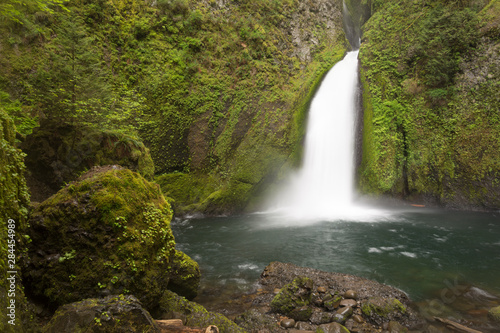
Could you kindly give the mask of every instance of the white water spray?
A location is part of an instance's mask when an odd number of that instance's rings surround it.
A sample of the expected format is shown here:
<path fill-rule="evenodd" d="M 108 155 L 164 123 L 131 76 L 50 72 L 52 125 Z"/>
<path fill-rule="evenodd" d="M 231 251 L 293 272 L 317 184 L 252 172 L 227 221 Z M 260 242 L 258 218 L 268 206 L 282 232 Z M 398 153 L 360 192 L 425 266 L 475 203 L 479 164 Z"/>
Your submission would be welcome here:
<path fill-rule="evenodd" d="M 354 202 L 354 183 L 355 115 L 357 102 L 358 72 L 357 57 L 358 51 L 348 52 L 342 61 L 338 63 L 328 72 L 311 103 L 305 141 L 305 151 L 303 165 L 299 172 L 292 180 L 289 185 L 279 196 L 279 201 L 274 210 L 293 218 L 315 220 L 363 219 L 365 217 L 372 220 L 374 214 L 378 215 L 374 210 L 358 206 Z"/>

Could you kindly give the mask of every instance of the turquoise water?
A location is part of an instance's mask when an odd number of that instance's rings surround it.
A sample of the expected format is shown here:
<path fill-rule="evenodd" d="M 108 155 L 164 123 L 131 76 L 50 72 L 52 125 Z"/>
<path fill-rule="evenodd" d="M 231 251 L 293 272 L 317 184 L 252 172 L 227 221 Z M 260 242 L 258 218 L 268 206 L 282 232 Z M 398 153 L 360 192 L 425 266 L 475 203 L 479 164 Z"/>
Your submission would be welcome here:
<path fill-rule="evenodd" d="M 265 266 L 274 261 L 289 262 L 326 271 L 352 274 L 375 280 L 398 288 L 406 292 L 415 302 L 435 297 L 441 291 L 456 285 L 472 285 L 487 293 L 500 295 L 500 213 L 479 213 L 407 208 L 387 210 L 373 217 L 353 219 L 346 218 L 329 221 L 302 221 L 269 214 L 259 214 L 230 217 L 176 220 L 172 225 L 178 248 L 194 258 L 200 265 L 202 273 L 202 289 L 225 290 L 233 293 L 250 292 L 256 288 L 256 283 Z"/>

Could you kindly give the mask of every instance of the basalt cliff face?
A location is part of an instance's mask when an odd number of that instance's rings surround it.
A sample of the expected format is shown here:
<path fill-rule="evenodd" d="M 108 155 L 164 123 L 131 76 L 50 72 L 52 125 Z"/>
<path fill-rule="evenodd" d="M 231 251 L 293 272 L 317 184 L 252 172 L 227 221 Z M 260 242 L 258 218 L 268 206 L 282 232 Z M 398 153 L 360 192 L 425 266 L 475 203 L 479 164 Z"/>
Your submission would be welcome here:
<path fill-rule="evenodd" d="M 500 194 L 500 98 L 500 62 L 499 25 L 500 1 L 413 1 L 409 3 L 396 1 L 370 1 L 354 14 L 362 25 L 363 35 L 360 55 L 364 118 L 362 160 L 358 175 L 361 191 L 372 194 L 385 194 L 458 209 L 498 209 Z M 366 20 L 365 11 L 370 11 L 371 17 Z"/>

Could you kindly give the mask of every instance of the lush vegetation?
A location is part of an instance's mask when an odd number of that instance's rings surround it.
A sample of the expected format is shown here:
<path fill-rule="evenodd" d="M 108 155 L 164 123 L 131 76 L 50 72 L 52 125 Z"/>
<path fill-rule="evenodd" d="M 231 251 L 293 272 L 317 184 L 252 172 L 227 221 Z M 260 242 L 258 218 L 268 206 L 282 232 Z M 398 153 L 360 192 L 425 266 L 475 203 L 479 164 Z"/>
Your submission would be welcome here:
<path fill-rule="evenodd" d="M 342 57 L 347 45 L 341 27 L 341 3 L 320 2 L 312 4 L 298 0 L 232 1 L 225 4 L 214 1 L 161 0 L 157 1 L 127 0 L 74 0 L 64 7 L 47 5 L 51 10 L 28 9 L 20 19 L 1 22 L 0 97 L 10 105 L 11 113 L 23 134 L 28 134 L 39 119 L 112 129 L 138 135 L 151 150 L 157 174 L 180 172 L 201 179 L 216 179 L 217 187 L 210 192 L 212 200 L 203 207 L 213 207 L 213 211 L 228 211 L 235 203 L 240 210 L 266 176 L 275 173 L 299 146 L 307 101 L 326 70 Z"/>
<path fill-rule="evenodd" d="M 500 156 L 498 152 L 500 145 L 500 89 L 498 21 L 499 0 L 487 1 L 415 1 L 408 3 L 389 1 L 378 7 L 363 27 L 364 35 L 360 55 L 364 94 L 363 101 L 365 114 L 364 127 L 363 162 L 360 172 L 361 188 L 367 193 L 387 193 L 426 199 L 463 208 L 468 205 L 485 208 L 499 207 Z"/>

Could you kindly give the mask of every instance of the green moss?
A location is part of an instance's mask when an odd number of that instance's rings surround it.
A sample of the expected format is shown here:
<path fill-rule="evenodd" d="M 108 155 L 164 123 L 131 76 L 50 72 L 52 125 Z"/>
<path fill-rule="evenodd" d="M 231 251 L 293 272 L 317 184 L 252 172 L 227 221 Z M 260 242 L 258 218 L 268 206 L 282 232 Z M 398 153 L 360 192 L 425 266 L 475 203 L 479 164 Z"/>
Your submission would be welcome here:
<path fill-rule="evenodd" d="M 122 332 L 126 331 L 151 333 L 161 331 L 149 313 L 143 309 L 139 301 L 133 296 L 128 296 L 120 295 L 118 296 L 111 296 L 101 299 L 87 299 L 83 301 L 67 304 L 59 308 L 49 322 L 44 328 L 44 332 L 50 333 L 69 332 L 80 333 L 92 331 L 97 332 Z"/>
<path fill-rule="evenodd" d="M 273 311 L 288 315 L 293 315 L 293 312 L 302 307 L 309 305 L 311 301 L 312 293 L 313 281 L 306 277 L 297 277 L 290 283 L 284 286 L 280 291 L 273 299 L 270 304 Z M 310 311 L 309 315 L 313 313 Z"/>
<path fill-rule="evenodd" d="M 498 169 L 500 161 L 492 151 L 499 148 L 498 136 L 500 123 L 494 111 L 500 104 L 497 94 L 493 93 L 500 77 L 497 69 L 498 40 L 488 36 L 497 24 L 490 14 L 495 12 L 494 1 L 484 8 L 480 15 L 476 14 L 487 2 L 464 3 L 450 2 L 440 5 L 417 1 L 408 5 L 395 1 L 388 1 L 379 5 L 364 26 L 363 42 L 360 52 L 364 115 L 363 140 L 363 155 L 359 175 L 360 187 L 364 193 L 387 194 L 411 198 L 425 198 L 442 204 L 463 208 L 471 206 L 492 209 L 498 206 Z M 478 188 L 488 188 L 478 192 Z"/>
<path fill-rule="evenodd" d="M 82 180 L 72 183 L 38 206 L 31 219 L 32 229 L 29 234 L 32 240 L 29 249 L 29 259 L 25 272 L 26 280 L 35 295 L 43 296 L 53 303 L 59 305 L 86 298 L 115 293 L 135 293 L 147 308 L 153 308 L 157 303 L 163 290 L 167 288 L 170 277 L 183 281 L 185 289 L 189 291 L 189 298 L 194 296 L 199 280 L 199 274 L 195 274 L 197 265 L 182 254 L 181 263 L 176 263 L 175 241 L 170 226 L 172 211 L 157 184 L 151 183 L 138 174 L 126 169 L 112 169 L 107 171 L 94 170 L 83 176 Z M 43 253 L 51 254 L 46 257 Z"/>
<path fill-rule="evenodd" d="M 383 298 L 372 298 L 363 303 L 361 309 L 364 314 L 369 317 L 376 315 L 381 317 L 386 318 L 390 315 L 397 313 L 406 314 L 406 307 L 398 300 L 393 298 L 389 299 Z"/>
<path fill-rule="evenodd" d="M 180 251 L 176 251 L 170 266 L 172 272 L 168 286 L 169 290 L 170 290 L 189 299 L 193 299 L 198 294 L 198 282 L 200 279 L 200 270 L 198 264 L 187 255 Z"/>
<path fill-rule="evenodd" d="M 242 328 L 238 326 L 233 322 L 220 314 L 207 311 L 204 307 L 196 303 L 188 301 L 184 298 L 179 296 L 172 292 L 166 290 L 160 302 L 160 311 L 164 313 L 177 312 L 186 315 L 186 326 L 199 327 L 206 327 L 210 325 L 216 325 L 221 333 L 240 333 L 245 332 Z"/>
<path fill-rule="evenodd" d="M 488 312 L 489 317 L 493 319 L 494 321 L 499 322 L 500 322 L 500 306 L 496 306 L 498 307 L 491 308 Z"/>
<path fill-rule="evenodd" d="M 0 244 L 0 252 L 2 256 L 0 260 L 0 304 L 4 310 L 0 315 L 0 332 L 17 332 L 30 329 L 32 320 L 22 286 L 19 261 L 25 250 L 29 239 L 25 235 L 28 225 L 27 221 L 29 202 L 29 195 L 24 177 L 25 168 L 23 161 L 24 155 L 19 149 L 15 148 L 15 136 L 16 130 L 12 120 L 0 106 L 0 180 L 2 184 L 0 191 L 0 236 L 2 240 Z M 11 301 L 15 301 L 14 317 L 7 308 L 12 306 Z M 17 271 L 17 274 L 7 273 L 9 271 Z M 6 280 L 14 277 L 16 280 Z M 13 229 L 14 233 L 8 232 Z"/>

